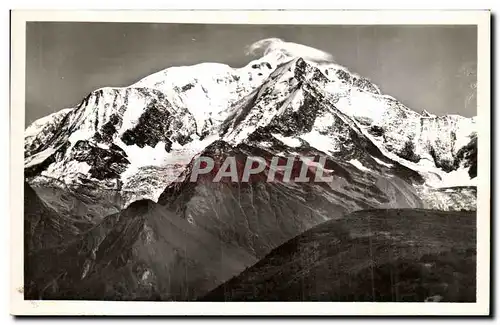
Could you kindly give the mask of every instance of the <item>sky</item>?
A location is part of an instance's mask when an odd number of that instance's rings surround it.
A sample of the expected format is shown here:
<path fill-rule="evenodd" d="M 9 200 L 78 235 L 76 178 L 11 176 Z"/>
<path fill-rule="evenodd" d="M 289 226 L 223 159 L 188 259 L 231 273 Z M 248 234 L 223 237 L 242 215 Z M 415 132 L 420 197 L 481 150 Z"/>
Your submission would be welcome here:
<path fill-rule="evenodd" d="M 27 22 L 26 64 L 26 125 L 41 117 L 64 108 L 76 106 L 87 94 L 98 88 L 108 86 L 122 87 L 127 86 L 150 74 L 172 66 L 190 65 L 205 62 L 218 62 L 241 68 L 252 59 L 246 53 L 249 46 L 255 42 L 267 38 L 279 38 L 285 41 L 303 44 L 331 54 L 337 63 L 369 79 L 380 87 L 383 93 L 389 94 L 416 111 L 426 110 L 437 115 L 458 114 L 469 117 L 477 114 L 475 93 L 477 54 L 477 32 L 475 26 L 394 26 L 374 25 L 368 26 L 340 25 L 317 26 L 295 25 L 249 25 L 122 23 L 68 22 Z"/>

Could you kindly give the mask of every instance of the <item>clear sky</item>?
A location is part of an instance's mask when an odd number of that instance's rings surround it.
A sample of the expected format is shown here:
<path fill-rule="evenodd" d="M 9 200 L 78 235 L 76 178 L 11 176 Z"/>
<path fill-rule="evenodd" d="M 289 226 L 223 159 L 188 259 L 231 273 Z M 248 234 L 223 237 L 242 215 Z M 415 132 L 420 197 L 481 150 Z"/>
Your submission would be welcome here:
<path fill-rule="evenodd" d="M 26 123 L 63 108 L 76 106 L 91 90 L 106 86 L 127 86 L 147 75 L 171 66 L 188 65 L 204 62 L 222 62 L 234 67 L 241 67 L 251 60 L 245 53 L 246 47 L 261 39 L 275 37 L 317 48 L 332 54 L 336 62 L 368 78 L 378 85 L 383 92 L 391 95 L 416 111 L 426 110 L 439 115 L 447 114 L 476 115 L 476 99 L 475 94 L 477 51 L 476 26 L 357 26 L 342 25 L 324 26 L 276 25 L 232 25 L 113 23 L 29 22 L 27 26 L 26 81 Z"/>

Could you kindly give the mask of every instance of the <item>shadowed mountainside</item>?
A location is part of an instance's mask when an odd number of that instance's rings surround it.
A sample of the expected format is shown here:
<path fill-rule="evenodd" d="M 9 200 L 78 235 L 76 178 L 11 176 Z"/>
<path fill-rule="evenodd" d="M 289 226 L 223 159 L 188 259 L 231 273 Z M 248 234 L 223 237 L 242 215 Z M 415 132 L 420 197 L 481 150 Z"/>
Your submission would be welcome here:
<path fill-rule="evenodd" d="M 325 167 L 334 180 L 323 183 L 303 183 L 283 182 L 280 175 L 272 182 L 266 182 L 267 170 L 254 176 L 249 182 L 213 181 L 213 174 L 207 174 L 190 183 L 188 174 L 185 181 L 172 184 L 161 196 L 158 203 L 146 200 L 137 201 L 121 212 L 106 216 L 89 231 L 74 234 L 70 241 L 41 250 L 27 251 L 28 258 L 27 281 L 37 285 L 27 295 L 35 299 L 147 300 L 192 300 L 200 297 L 261 259 L 274 248 L 306 230 L 327 220 L 342 218 L 344 214 L 360 209 L 398 206 L 419 207 L 421 203 L 413 188 L 405 179 L 418 176 L 399 166 L 388 167 L 379 164 L 362 151 L 357 151 L 357 157 L 372 169 L 365 172 L 342 160 L 327 159 Z M 249 155 L 272 157 L 271 153 L 256 146 L 241 145 L 235 148 L 219 140 L 207 148 L 203 154 L 214 158 L 218 165 L 228 154 L 243 162 Z M 308 155 L 317 156 L 318 152 L 306 146 L 301 149 Z M 300 163 L 293 172 L 301 171 Z M 60 217 L 55 213 L 52 220 Z M 45 232 L 42 228 L 38 236 Z M 28 194 L 37 195 L 31 190 Z"/>
<path fill-rule="evenodd" d="M 214 290 L 201 300 L 208 301 L 443 301 L 464 302 L 476 301 L 476 217 L 474 212 L 451 212 L 411 209 L 395 209 L 391 210 L 368 210 L 352 213 L 339 220 L 328 221 L 307 231 L 275 249 L 256 264 Z"/>

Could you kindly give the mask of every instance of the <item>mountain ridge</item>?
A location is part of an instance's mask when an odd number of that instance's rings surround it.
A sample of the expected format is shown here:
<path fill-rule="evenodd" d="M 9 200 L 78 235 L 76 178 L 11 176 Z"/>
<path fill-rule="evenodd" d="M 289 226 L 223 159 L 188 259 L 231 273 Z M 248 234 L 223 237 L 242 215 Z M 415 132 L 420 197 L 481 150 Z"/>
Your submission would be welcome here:
<path fill-rule="evenodd" d="M 371 141 L 385 152 L 385 156 L 420 172 L 431 187 L 439 187 L 449 179 L 448 173 L 472 166 L 457 153 L 472 142 L 463 141 L 463 134 L 474 129 L 475 119 L 448 116 L 440 117 L 414 112 L 390 96 L 382 95 L 379 88 L 369 81 L 333 63 L 316 64 L 300 57 L 292 58 L 281 53 L 272 52 L 261 58 L 252 61 L 243 68 L 233 69 L 224 64 L 209 63 L 186 67 L 172 67 L 146 77 L 129 87 L 117 88 L 104 87 L 91 93 L 75 108 L 35 122 L 27 128 L 25 139 L 25 166 L 30 183 L 37 184 L 37 174 L 55 178 L 69 184 L 90 183 L 127 192 L 127 188 L 135 188 L 145 194 L 124 198 L 125 206 L 138 199 L 145 198 L 156 201 L 163 189 L 176 180 L 187 163 L 213 141 L 221 138 L 235 145 L 247 138 L 261 126 L 265 126 L 287 111 L 302 108 L 305 94 L 329 109 L 338 112 L 323 121 L 328 124 L 335 115 L 363 133 Z M 294 130 L 295 134 L 287 134 L 291 142 L 307 138 L 319 147 L 325 138 L 308 126 L 306 130 Z M 81 150 L 88 150 L 90 158 L 99 152 L 102 156 L 101 163 L 81 158 Z M 154 177 L 151 170 L 161 170 L 161 176 L 150 185 L 150 179 Z M 347 139 L 328 140 L 334 147 Z M 429 139 L 427 134 L 442 134 L 447 140 L 442 142 L 439 135 Z M 275 105 L 281 105 L 281 110 L 268 114 Z M 470 172 L 462 185 L 471 185 Z M 94 177 L 108 172 L 109 177 Z M 248 107 L 246 116 L 238 115 L 245 112 L 244 106 Z M 226 128 L 235 122 L 232 130 Z"/>

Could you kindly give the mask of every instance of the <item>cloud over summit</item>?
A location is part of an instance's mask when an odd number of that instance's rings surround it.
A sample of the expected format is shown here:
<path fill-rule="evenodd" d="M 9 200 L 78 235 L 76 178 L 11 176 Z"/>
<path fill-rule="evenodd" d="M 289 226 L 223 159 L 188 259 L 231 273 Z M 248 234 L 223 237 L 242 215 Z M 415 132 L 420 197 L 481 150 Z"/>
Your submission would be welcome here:
<path fill-rule="evenodd" d="M 300 44 L 291 42 L 287 42 L 278 38 L 266 38 L 258 41 L 247 47 L 247 55 L 263 56 L 276 51 L 281 52 L 286 55 L 293 57 L 300 57 L 315 62 L 334 62 L 334 58 L 331 54 L 315 48 Z"/>

